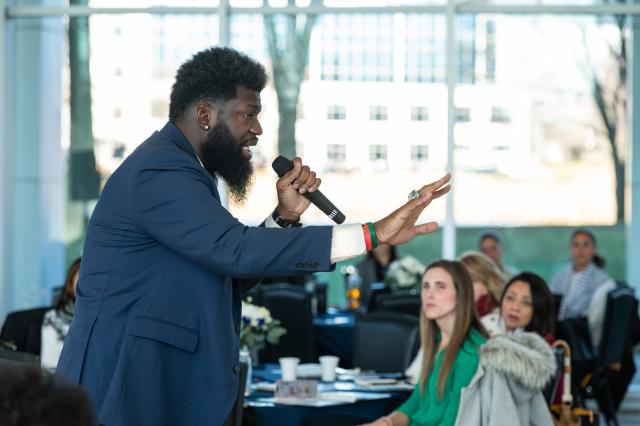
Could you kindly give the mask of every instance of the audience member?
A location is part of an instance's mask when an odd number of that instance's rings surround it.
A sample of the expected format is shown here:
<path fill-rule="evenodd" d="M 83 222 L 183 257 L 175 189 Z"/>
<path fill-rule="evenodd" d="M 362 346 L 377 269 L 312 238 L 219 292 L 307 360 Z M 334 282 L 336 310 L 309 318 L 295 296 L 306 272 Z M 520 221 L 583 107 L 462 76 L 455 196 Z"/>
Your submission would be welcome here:
<path fill-rule="evenodd" d="M 479 252 L 468 252 L 461 255 L 458 259 L 467 269 L 473 281 L 474 294 L 474 298 L 478 316 L 481 318 L 490 313 L 498 311 L 498 302 L 504 284 L 504 280 L 500 270 L 491 258 Z"/>
<path fill-rule="evenodd" d="M 507 281 L 517 273 L 515 269 L 504 264 L 502 260 L 503 250 L 501 241 L 497 234 L 492 232 L 488 232 L 481 235 L 478 245 L 481 252 L 493 260 L 503 275 L 503 281 Z"/>
<path fill-rule="evenodd" d="M 500 297 L 500 307 L 499 312 L 495 312 L 482 318 L 481 321 L 491 336 L 498 335 L 519 330 L 536 333 L 551 343 L 553 339 L 555 315 L 552 296 L 544 279 L 534 273 L 524 272 L 512 278 L 505 286 Z"/>
<path fill-rule="evenodd" d="M 518 331 L 493 337 L 481 348 L 479 365 L 476 375 L 470 380 L 470 385 L 462 390 L 459 410 L 455 426 L 507 426 L 520 425 L 553 426 L 554 422 L 542 393 L 543 389 L 556 372 L 556 362 L 552 349 L 537 333 Z"/>
<path fill-rule="evenodd" d="M 378 282 L 383 282 L 386 276 L 390 264 L 398 258 L 395 246 L 387 244 L 380 244 L 373 250 L 368 252 L 364 258 L 357 266 L 358 272 L 361 279 L 361 299 L 365 304 L 369 303 L 371 294 L 370 290 L 371 284 Z"/>
<path fill-rule="evenodd" d="M 78 258 L 72 264 L 68 270 L 61 295 L 55 307 L 46 312 L 43 319 L 41 334 L 41 363 L 44 368 L 55 369 L 70 325 L 73 318 L 76 298 L 76 291 L 80 267 L 80 259 Z"/>
<path fill-rule="evenodd" d="M 478 367 L 480 346 L 486 342 L 486 332 L 476 316 L 473 298 L 473 285 L 469 273 L 460 262 L 455 261 L 440 260 L 429 265 L 423 277 L 421 296 L 423 309 L 420 320 L 422 355 L 422 365 L 420 379 L 409 399 L 396 411 L 375 421 L 369 425 L 382 426 L 403 426 L 411 424 L 438 425 L 453 425 L 457 416 L 461 392 L 470 382 Z"/>
<path fill-rule="evenodd" d="M 30 353 L 41 357 L 42 366 L 51 369 L 55 369 L 63 343 L 73 316 L 76 294 L 76 289 L 80 266 L 80 258 L 72 263 L 67 272 L 65 282 L 60 296 L 54 308 L 44 307 L 15 312 L 8 315 L 0 334 L 0 339 L 17 351 Z"/>
<path fill-rule="evenodd" d="M 60 378 L 40 369 L 37 365 L 23 364 L 12 361 L 0 360 L 0 426 L 95 426 L 95 419 L 89 398 L 79 387 L 63 382 Z"/>
<path fill-rule="evenodd" d="M 553 277 L 551 284 L 551 293 L 561 296 L 558 314 L 559 321 L 569 318 L 588 317 L 594 345 L 599 345 L 601 330 L 606 307 L 606 299 L 607 293 L 616 287 L 616 283 L 604 270 L 605 260 L 596 253 L 596 239 L 590 231 L 583 229 L 578 229 L 572 233 L 571 244 L 571 262 Z"/>

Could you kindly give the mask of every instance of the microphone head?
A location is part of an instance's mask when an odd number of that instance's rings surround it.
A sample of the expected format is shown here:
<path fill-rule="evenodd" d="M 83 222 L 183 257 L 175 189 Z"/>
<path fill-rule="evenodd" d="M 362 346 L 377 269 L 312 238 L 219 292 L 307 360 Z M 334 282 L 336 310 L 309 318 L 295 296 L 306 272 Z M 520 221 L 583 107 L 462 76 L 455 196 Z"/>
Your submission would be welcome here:
<path fill-rule="evenodd" d="M 292 161 L 281 155 L 273 160 L 272 166 L 273 170 L 277 173 L 279 177 L 281 177 L 291 170 L 293 167 Z"/>

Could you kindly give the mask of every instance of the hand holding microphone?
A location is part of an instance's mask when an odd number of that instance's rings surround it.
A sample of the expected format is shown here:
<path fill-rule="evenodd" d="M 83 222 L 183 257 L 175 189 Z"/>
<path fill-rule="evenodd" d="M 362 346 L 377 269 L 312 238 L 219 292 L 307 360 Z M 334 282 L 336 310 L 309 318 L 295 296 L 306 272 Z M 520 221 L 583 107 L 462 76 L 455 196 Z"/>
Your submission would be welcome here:
<path fill-rule="evenodd" d="M 298 221 L 300 216 L 312 202 L 338 224 L 344 223 L 345 217 L 318 189 L 321 180 L 307 166 L 303 166 L 299 157 L 291 161 L 281 155 L 274 160 L 272 167 L 280 177 L 277 184 L 279 203 L 277 209 L 281 216 L 294 221 Z M 448 193 L 451 188 L 449 184 L 451 176 L 447 174 L 440 179 L 423 186 L 418 190 L 411 191 L 407 202 L 387 216 L 373 224 L 378 242 L 396 245 L 404 243 L 419 235 L 434 232 L 438 227 L 437 223 L 432 222 L 416 225 L 419 216 L 432 201 Z M 289 217 L 283 216 L 288 213 Z"/>
<path fill-rule="evenodd" d="M 280 178 L 276 184 L 279 202 L 277 209 L 279 215 L 289 220 L 298 221 L 300 216 L 308 207 L 311 202 L 315 205 L 332 219 L 335 223 L 340 224 L 344 222 L 345 217 L 318 189 L 322 180 L 317 178 L 315 172 L 311 171 L 308 166 L 303 166 L 300 158 L 296 157 L 292 161 L 282 156 L 278 156 L 271 165 Z"/>

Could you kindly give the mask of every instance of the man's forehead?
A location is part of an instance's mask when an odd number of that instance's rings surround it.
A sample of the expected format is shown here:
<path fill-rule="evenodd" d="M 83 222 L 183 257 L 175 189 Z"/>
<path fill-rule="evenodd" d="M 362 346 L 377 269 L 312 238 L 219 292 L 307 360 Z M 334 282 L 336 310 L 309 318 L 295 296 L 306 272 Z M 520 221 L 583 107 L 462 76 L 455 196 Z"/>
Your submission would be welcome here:
<path fill-rule="evenodd" d="M 261 99 L 260 92 L 247 88 L 243 86 L 236 86 L 236 99 L 242 103 L 251 106 L 255 108 L 261 108 Z"/>
<path fill-rule="evenodd" d="M 498 242 L 491 238 L 486 238 L 481 242 L 481 246 L 492 247 L 498 246 L 499 244 Z"/>

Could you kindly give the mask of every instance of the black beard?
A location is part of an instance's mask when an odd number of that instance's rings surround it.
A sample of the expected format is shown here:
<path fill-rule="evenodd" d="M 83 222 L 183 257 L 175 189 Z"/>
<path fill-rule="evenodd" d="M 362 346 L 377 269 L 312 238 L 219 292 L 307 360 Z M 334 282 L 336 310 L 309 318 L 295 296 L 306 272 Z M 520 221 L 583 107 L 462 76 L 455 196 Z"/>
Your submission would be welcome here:
<path fill-rule="evenodd" d="M 214 178 L 217 173 L 227 183 L 232 200 L 236 203 L 240 204 L 245 201 L 253 182 L 253 167 L 250 161 L 246 160 L 242 151 L 242 142 L 235 139 L 226 124 L 219 122 L 211 130 L 202 146 L 202 161 L 205 168 Z"/>

